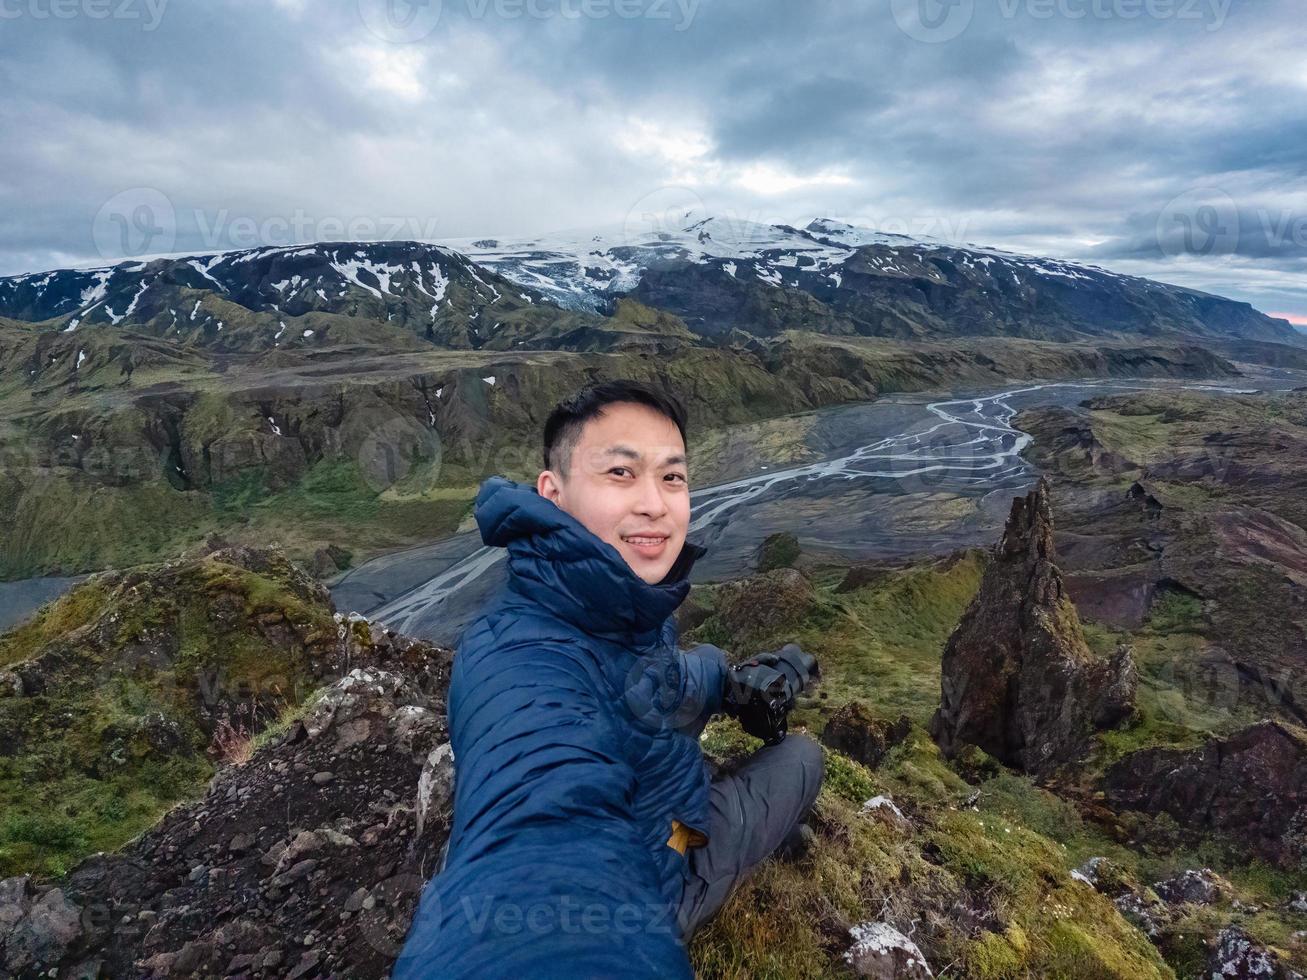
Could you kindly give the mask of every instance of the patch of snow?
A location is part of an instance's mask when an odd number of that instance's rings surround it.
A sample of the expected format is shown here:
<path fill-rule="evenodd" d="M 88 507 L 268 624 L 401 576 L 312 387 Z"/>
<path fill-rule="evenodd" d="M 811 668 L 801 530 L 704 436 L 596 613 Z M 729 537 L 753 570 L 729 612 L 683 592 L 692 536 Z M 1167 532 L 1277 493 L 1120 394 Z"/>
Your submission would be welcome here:
<path fill-rule="evenodd" d="M 105 269 L 93 273 L 94 283 L 82 291 L 79 304 L 83 307 L 98 305 L 105 297 L 107 293 L 107 284 L 113 273 L 114 269 Z"/>
<path fill-rule="evenodd" d="M 131 316 L 142 294 L 157 280 L 157 276 L 149 281 L 143 281 L 140 286 L 123 315 L 125 317 Z"/>
<path fill-rule="evenodd" d="M 282 432 L 275 422 L 275 418 L 272 416 L 268 416 L 267 420 L 275 435 L 281 436 Z"/>
<path fill-rule="evenodd" d="M 79 350 L 75 366 L 77 370 L 86 359 L 86 355 L 84 350 Z"/>
<path fill-rule="evenodd" d="M 482 378 L 483 382 L 484 382 L 492 386 L 496 384 L 496 375 L 491 375 L 486 377 Z"/>
<path fill-rule="evenodd" d="M 314 334 L 314 329 L 305 329 L 302 334 L 302 338 L 311 338 Z"/>
<path fill-rule="evenodd" d="M 371 262 L 366 257 L 366 253 L 360 250 L 355 253 L 356 258 L 341 261 L 335 260 L 331 262 L 332 268 L 350 282 L 367 290 L 379 299 L 383 298 L 382 293 L 390 294 L 390 277 L 402 271 L 402 266 Z M 368 286 L 358 278 L 359 271 L 367 271 L 378 280 L 379 287 Z"/>
<path fill-rule="evenodd" d="M 226 259 L 230 253 L 223 253 L 212 257 L 205 262 L 194 259 L 189 259 L 188 264 L 197 271 L 205 278 L 217 286 L 219 290 L 226 291 L 226 287 L 219 281 L 211 275 L 210 270 L 217 265 Z"/>

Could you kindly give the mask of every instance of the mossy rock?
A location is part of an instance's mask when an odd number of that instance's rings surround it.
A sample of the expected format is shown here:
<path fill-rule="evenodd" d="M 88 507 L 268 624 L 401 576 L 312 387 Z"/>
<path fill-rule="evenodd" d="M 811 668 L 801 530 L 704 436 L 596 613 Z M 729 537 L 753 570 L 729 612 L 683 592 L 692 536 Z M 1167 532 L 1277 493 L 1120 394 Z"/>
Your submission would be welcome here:
<path fill-rule="evenodd" d="M 779 639 L 778 634 L 795 629 L 819 608 L 819 600 L 812 584 L 802 573 L 790 568 L 782 568 L 754 576 L 740 582 L 723 585 L 717 592 L 715 614 L 709 625 L 724 647 L 734 651 L 742 657 L 757 652 L 755 648 L 766 642 Z"/>
<path fill-rule="evenodd" d="M 223 749 L 215 737 L 248 738 L 303 698 L 331 668 L 329 655 L 338 640 L 330 600 L 325 590 L 278 552 L 223 547 L 159 565 L 95 576 L 44 608 L 28 622 L 0 638 L 0 665 L 23 682 L 19 696 L 0 697 L 0 874 L 57 872 L 91 850 L 109 850 L 151 824 L 171 805 L 200 791 L 210 777 Z"/>
<path fill-rule="evenodd" d="M 801 555 L 801 551 L 797 537 L 792 532 L 780 532 L 767 537 L 759 548 L 758 558 L 756 568 L 760 574 L 783 568 L 795 568 Z"/>

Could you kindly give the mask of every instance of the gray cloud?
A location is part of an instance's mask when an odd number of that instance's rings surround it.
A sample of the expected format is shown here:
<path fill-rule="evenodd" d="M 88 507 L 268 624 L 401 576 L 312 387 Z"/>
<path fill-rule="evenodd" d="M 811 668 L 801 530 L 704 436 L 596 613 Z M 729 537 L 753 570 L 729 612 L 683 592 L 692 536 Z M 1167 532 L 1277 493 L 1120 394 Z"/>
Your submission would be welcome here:
<path fill-rule="evenodd" d="M 685 187 L 721 214 L 795 223 L 825 213 L 911 233 L 1064 256 L 1214 291 L 1307 319 L 1307 170 L 1307 71 L 1301 67 L 1302 19 L 1296 0 L 871 0 L 862 4 L 809 0 L 437 0 L 386 17 L 386 0 L 78 0 L 53 17 L 57 0 L 0 0 L 0 275 L 114 256 L 117 228 L 105 226 L 104 202 L 157 194 L 167 203 L 157 242 L 195 251 L 306 237 L 449 237 L 543 232 L 554 228 L 618 223 L 663 187 Z"/>

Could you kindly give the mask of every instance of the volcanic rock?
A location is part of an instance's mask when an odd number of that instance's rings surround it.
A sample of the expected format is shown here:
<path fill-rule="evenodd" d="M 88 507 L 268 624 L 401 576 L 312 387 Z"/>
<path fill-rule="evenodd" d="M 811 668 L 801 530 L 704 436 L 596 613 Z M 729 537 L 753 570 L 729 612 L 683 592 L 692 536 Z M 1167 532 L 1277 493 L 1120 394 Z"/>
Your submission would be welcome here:
<path fill-rule="evenodd" d="M 1137 751 L 1116 762 L 1103 777 L 1107 801 L 1114 809 L 1169 814 L 1179 825 L 1196 830 L 1223 832 L 1246 844 L 1252 851 L 1285 868 L 1298 869 L 1307 858 L 1307 732 L 1287 723 L 1263 720 L 1226 738 L 1215 738 L 1193 750 L 1156 748 Z"/>
<path fill-rule="evenodd" d="M 1095 730 L 1117 725 L 1132 714 L 1137 675 L 1128 649 L 1122 648 L 1107 662 L 1091 654 L 1056 562 L 1048 484 L 1043 479 L 1031 494 L 1014 500 L 1005 531 L 976 596 L 947 645 L 943 656 L 941 705 L 931 722 L 931 732 L 947 756 L 955 756 L 966 744 L 974 744 L 1004 763 L 1040 776 L 1083 756 Z"/>
<path fill-rule="evenodd" d="M 900 716 L 897 722 L 892 723 L 877 717 L 863 703 L 854 701 L 847 704 L 836 711 L 827 722 L 821 737 L 823 744 L 871 768 L 876 768 L 890 750 L 908 736 L 911 724 L 907 716 Z"/>

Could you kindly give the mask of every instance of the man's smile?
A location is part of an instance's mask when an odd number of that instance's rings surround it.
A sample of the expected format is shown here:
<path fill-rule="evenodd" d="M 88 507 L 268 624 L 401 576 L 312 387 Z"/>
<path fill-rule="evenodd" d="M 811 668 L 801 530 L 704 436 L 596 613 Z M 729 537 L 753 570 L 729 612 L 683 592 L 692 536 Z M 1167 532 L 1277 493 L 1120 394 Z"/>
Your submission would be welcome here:
<path fill-rule="evenodd" d="M 636 534 L 634 535 L 620 535 L 622 540 L 642 556 L 650 558 L 658 558 L 664 550 L 670 536 L 659 534 Z"/>

